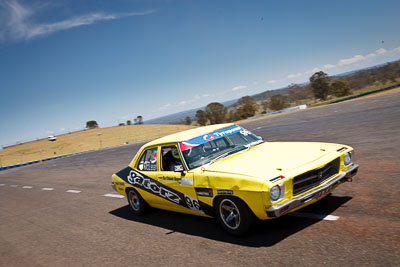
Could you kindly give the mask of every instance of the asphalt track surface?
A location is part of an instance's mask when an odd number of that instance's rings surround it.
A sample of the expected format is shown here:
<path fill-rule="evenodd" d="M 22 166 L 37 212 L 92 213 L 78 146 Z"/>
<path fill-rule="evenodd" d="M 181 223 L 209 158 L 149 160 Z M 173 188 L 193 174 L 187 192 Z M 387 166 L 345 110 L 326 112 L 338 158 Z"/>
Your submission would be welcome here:
<path fill-rule="evenodd" d="M 129 213 L 126 199 L 103 196 L 114 193 L 110 186 L 110 177 L 112 173 L 126 166 L 139 148 L 140 144 L 102 150 L 0 172 L 0 266 L 112 266 L 155 265 L 170 266 L 197 265 L 246 266 L 260 265 L 267 266 L 399 266 L 400 252 L 400 89 L 378 95 L 326 106 L 253 120 L 240 124 L 269 141 L 312 141 L 341 143 L 353 146 L 356 150 L 356 161 L 360 166 L 359 172 L 352 183 L 344 183 L 330 196 L 302 210 L 303 214 L 296 216 L 284 216 L 276 220 L 262 221 L 255 226 L 252 233 L 245 237 L 232 237 L 222 231 L 214 219 L 210 219 L 158 210 L 154 210 L 144 217 L 135 217 Z"/>

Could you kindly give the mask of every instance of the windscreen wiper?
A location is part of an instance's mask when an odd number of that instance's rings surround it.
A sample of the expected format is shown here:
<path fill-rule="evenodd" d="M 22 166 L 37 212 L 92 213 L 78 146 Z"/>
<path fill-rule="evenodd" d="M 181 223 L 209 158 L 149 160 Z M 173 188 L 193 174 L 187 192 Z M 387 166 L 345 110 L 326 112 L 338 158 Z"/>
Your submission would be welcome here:
<path fill-rule="evenodd" d="M 209 165 L 210 163 L 210 165 L 215 162 L 219 160 L 220 159 L 227 157 L 229 155 L 235 154 L 236 153 L 244 149 L 239 149 L 241 150 L 232 150 L 224 153 L 210 161 Z"/>

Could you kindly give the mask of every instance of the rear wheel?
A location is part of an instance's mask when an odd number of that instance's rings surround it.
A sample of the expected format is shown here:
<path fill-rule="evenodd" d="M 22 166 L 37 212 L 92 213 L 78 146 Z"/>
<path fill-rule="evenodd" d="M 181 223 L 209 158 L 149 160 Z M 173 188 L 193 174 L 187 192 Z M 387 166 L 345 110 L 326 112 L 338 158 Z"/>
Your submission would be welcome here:
<path fill-rule="evenodd" d="M 216 211 L 217 218 L 220 224 L 224 230 L 233 235 L 242 235 L 248 232 L 250 228 L 254 222 L 255 216 L 243 201 L 238 198 L 230 197 L 226 196 L 221 198 L 217 200 Z"/>
<path fill-rule="evenodd" d="M 141 215 L 145 213 L 147 211 L 148 205 L 138 192 L 133 188 L 131 188 L 127 190 L 127 198 L 130 208 L 135 215 Z"/>

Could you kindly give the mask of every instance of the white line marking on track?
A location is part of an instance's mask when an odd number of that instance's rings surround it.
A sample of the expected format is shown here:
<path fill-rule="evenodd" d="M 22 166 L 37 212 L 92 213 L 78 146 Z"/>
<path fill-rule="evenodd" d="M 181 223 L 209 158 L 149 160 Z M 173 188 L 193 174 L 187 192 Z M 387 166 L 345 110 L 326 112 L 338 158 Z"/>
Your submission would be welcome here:
<path fill-rule="evenodd" d="M 329 215 L 317 214 L 301 212 L 294 212 L 287 215 L 298 217 L 303 217 L 307 218 L 323 220 L 334 221 L 338 220 L 340 218 L 339 216 Z"/>
<path fill-rule="evenodd" d="M 76 193 L 76 194 L 81 192 L 82 191 L 74 190 L 68 190 L 65 192 L 72 193 Z"/>
<path fill-rule="evenodd" d="M 14 187 L 15 188 L 19 186 L 17 185 L 10 185 L 10 187 Z"/>
<path fill-rule="evenodd" d="M 124 196 L 123 195 L 113 194 L 105 194 L 104 196 L 108 197 L 117 198 L 124 198 Z"/>
<path fill-rule="evenodd" d="M 340 218 L 339 216 L 329 215 L 325 217 L 324 220 L 336 221 L 337 220 Z"/>
<path fill-rule="evenodd" d="M 5 186 L 5 184 L 0 184 L 0 186 Z"/>
<path fill-rule="evenodd" d="M 50 191 L 54 190 L 54 188 L 42 188 L 43 191 Z"/>
<path fill-rule="evenodd" d="M 30 189 L 34 187 L 31 186 L 24 186 L 21 188 Z"/>

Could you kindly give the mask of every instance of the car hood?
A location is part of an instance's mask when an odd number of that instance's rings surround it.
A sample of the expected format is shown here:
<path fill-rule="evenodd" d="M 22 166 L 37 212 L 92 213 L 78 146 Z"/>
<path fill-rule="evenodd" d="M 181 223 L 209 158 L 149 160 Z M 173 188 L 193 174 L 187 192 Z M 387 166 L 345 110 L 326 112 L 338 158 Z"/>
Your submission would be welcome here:
<path fill-rule="evenodd" d="M 219 160 L 204 167 L 205 171 L 236 174 L 256 177 L 270 179 L 289 172 L 300 167 L 313 162 L 317 162 L 320 158 L 336 152 L 337 149 L 343 147 L 342 145 L 325 143 L 275 142 L 266 142 L 253 147 L 248 150 L 244 150 L 235 154 Z"/>

